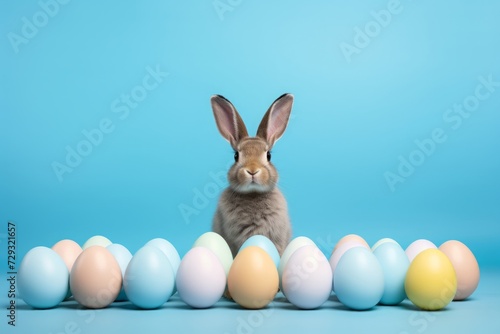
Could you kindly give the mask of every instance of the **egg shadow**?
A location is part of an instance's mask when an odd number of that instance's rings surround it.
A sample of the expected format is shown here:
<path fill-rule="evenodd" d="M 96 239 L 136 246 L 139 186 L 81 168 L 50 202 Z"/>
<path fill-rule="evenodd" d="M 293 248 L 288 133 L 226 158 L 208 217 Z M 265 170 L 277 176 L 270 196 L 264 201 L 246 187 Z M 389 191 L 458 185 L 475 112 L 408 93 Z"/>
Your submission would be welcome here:
<path fill-rule="evenodd" d="M 331 295 L 330 296 L 328 300 L 333 302 L 337 302 L 340 303 L 339 299 L 338 299 L 337 295 L 333 294 Z"/>
<path fill-rule="evenodd" d="M 468 297 L 468 298 L 460 300 L 452 300 L 452 303 L 461 303 L 459 304 L 463 303 L 472 302 L 476 301 L 476 299 L 471 297 Z"/>
<path fill-rule="evenodd" d="M 40 309 L 34 308 L 28 305 L 24 304 L 20 305 L 16 305 L 16 309 L 18 310 L 27 311 L 37 311 L 50 310 L 55 308 L 45 309 Z"/>
<path fill-rule="evenodd" d="M 329 306 L 325 306 L 324 304 L 314 308 L 301 308 L 289 303 L 290 304 L 283 305 L 277 308 L 288 311 L 307 312 L 312 312 L 320 310 L 325 310 L 333 308 Z"/>
<path fill-rule="evenodd" d="M 284 296 L 277 296 L 274 300 L 273 302 L 285 303 L 289 303 L 288 299 Z"/>
<path fill-rule="evenodd" d="M 394 307 L 410 311 L 421 311 L 421 309 L 414 305 L 414 304 L 407 300 L 404 300 L 404 301 L 397 305 L 381 305 L 381 307 Z"/>
<path fill-rule="evenodd" d="M 287 304 L 283 304 L 278 307 L 275 307 L 283 310 L 294 311 L 301 311 L 304 309 L 301 309 L 294 305 L 290 303 L 285 303 Z M 306 311 L 308 310 L 303 310 Z"/>
<path fill-rule="evenodd" d="M 437 310 L 428 310 L 422 309 L 418 307 L 406 299 L 405 301 L 404 301 L 397 305 L 377 305 L 380 307 L 385 308 L 383 307 L 392 308 L 398 308 L 403 309 L 408 311 L 419 312 L 429 312 L 436 313 L 452 311 L 447 307 Z"/>
<path fill-rule="evenodd" d="M 343 304 L 337 304 L 339 305 L 334 305 L 329 308 L 332 309 L 339 311 L 342 311 L 354 313 L 370 313 L 379 311 L 380 305 L 376 305 L 368 309 L 360 309 L 362 310 L 350 308 L 346 306 Z"/>
<path fill-rule="evenodd" d="M 133 310 L 145 310 L 135 305 L 128 301 L 123 301 L 125 302 L 115 302 L 109 306 L 108 307 L 108 308 L 113 309 Z"/>
<path fill-rule="evenodd" d="M 26 304 L 15 305 L 17 310 L 26 311 L 34 311 L 38 312 L 49 311 L 59 309 L 70 309 L 68 310 L 85 309 L 77 303 L 73 302 L 74 303 L 61 303 L 53 307 L 49 308 L 36 308 Z"/>
<path fill-rule="evenodd" d="M 85 310 L 91 310 L 91 308 L 87 308 L 75 302 L 76 303 L 63 303 L 58 306 L 58 308 L 72 310 L 78 310 L 76 309 Z"/>
<path fill-rule="evenodd" d="M 350 308 L 342 304 L 337 304 L 339 305 L 333 305 L 329 308 L 340 311 L 355 312 L 365 312 L 363 311 L 354 310 Z"/>

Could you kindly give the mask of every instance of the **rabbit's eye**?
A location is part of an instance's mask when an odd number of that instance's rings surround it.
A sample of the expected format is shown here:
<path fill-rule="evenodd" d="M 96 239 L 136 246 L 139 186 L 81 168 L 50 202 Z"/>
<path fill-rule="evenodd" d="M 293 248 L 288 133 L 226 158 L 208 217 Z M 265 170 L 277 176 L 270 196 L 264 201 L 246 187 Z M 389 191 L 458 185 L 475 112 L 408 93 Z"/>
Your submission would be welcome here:
<path fill-rule="evenodd" d="M 267 160 L 270 161 L 271 159 L 271 153 L 269 150 L 267 153 Z"/>
<path fill-rule="evenodd" d="M 239 152 L 236 151 L 234 154 L 234 158 L 235 162 L 238 162 L 239 156 Z"/>

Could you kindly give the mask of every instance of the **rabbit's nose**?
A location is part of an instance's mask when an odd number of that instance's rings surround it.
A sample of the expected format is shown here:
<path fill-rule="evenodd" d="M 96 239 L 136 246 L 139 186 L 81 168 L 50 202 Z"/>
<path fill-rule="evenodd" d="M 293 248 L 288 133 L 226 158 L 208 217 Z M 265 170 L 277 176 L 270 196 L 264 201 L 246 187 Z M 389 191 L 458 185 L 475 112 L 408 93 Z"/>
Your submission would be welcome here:
<path fill-rule="evenodd" d="M 253 176 L 259 173 L 260 171 L 260 169 L 258 169 L 254 171 L 248 170 L 247 168 L 246 172 L 251 175 Z"/>

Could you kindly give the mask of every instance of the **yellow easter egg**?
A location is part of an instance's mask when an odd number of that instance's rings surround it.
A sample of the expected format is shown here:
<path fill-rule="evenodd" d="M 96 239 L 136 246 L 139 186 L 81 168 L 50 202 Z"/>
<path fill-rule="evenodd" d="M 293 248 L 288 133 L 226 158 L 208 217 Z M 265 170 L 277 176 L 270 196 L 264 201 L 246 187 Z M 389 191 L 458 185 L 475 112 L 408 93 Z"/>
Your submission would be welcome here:
<path fill-rule="evenodd" d="M 405 285 L 405 290 L 408 298 L 418 307 L 425 310 L 438 310 L 447 306 L 453 299 L 457 290 L 457 277 L 453 265 L 446 255 L 441 251 L 437 249 L 427 249 L 418 254 L 411 263 L 406 274 Z"/>
<path fill-rule="evenodd" d="M 259 309 L 268 305 L 274 298 L 278 291 L 279 283 L 279 278 L 277 269 L 275 264 L 271 257 L 262 248 L 255 246 L 248 246 L 239 252 L 236 256 L 229 271 L 228 278 L 228 289 L 231 296 L 238 304 L 245 308 L 252 309 Z"/>

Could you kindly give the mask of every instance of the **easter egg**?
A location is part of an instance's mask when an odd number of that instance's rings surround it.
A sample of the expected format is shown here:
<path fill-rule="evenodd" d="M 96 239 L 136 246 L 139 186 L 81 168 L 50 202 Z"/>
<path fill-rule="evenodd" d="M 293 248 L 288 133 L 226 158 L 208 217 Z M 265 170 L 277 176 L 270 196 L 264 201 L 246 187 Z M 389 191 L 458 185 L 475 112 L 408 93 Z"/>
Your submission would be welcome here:
<path fill-rule="evenodd" d="M 270 303 L 274 298 L 278 290 L 279 284 L 279 276 L 274 262 L 267 252 L 261 248 L 256 246 L 248 246 L 237 254 L 230 269 L 228 277 L 228 289 L 231 296 L 238 304 L 245 308 L 252 309 L 259 309 L 264 307 Z"/>
<path fill-rule="evenodd" d="M 88 308 L 104 308 L 113 302 L 117 297 L 120 291 L 122 284 L 122 277 L 120 267 L 112 254 L 105 248 L 101 246 L 90 246 L 84 250 L 76 260 L 73 266 L 70 277 L 70 286 L 73 296 L 78 303 Z"/>
<path fill-rule="evenodd" d="M 127 267 L 124 277 L 124 288 L 127 296 L 130 301 L 139 308 L 148 309 L 160 308 L 170 297 L 174 290 L 175 276 L 171 265 L 166 255 L 159 248 L 149 245 L 145 245 L 134 254 Z"/>
<path fill-rule="evenodd" d="M 147 242 L 146 245 L 148 245 L 156 247 L 160 249 L 167 257 L 170 263 L 172 268 L 176 274 L 181 261 L 179 254 L 176 249 L 170 242 L 165 239 L 161 238 L 156 238 Z"/>
<path fill-rule="evenodd" d="M 181 261 L 181 259 L 176 249 L 170 242 L 165 239 L 161 238 L 156 238 L 147 242 L 146 245 L 157 247 L 159 249 L 164 253 L 169 261 L 172 268 L 175 276 L 177 275 L 177 271 Z M 177 291 L 174 280 L 174 289 L 172 293 L 173 295 Z"/>
<path fill-rule="evenodd" d="M 390 238 L 383 238 L 379 240 L 371 247 L 372 253 L 376 249 L 381 245 L 388 242 L 394 243 L 400 245 L 394 239 Z"/>
<path fill-rule="evenodd" d="M 382 268 L 384 276 L 384 291 L 380 301 L 381 304 L 388 305 L 396 305 L 402 302 L 406 297 L 404 285 L 406 275 L 410 262 L 404 251 L 398 243 L 394 242 L 386 242 L 380 245 L 372 252 L 378 260 Z"/>
<path fill-rule="evenodd" d="M 43 309 L 55 307 L 66 297 L 68 290 L 68 284 L 69 274 L 67 266 L 60 256 L 52 249 L 45 247 L 36 247 L 27 252 L 21 262 L 19 267 L 17 279 L 17 287 L 22 298 L 30 307 Z"/>
<path fill-rule="evenodd" d="M 408 297 L 417 307 L 426 310 L 438 310 L 443 308 L 451 302 L 455 295 L 457 288 L 457 278 L 452 263 L 444 253 L 440 250 L 431 248 L 423 251 L 416 256 L 410 264 L 407 273 L 405 281 L 405 290 Z"/>
<path fill-rule="evenodd" d="M 226 276 L 228 275 L 231 265 L 233 261 L 233 257 L 230 248 L 224 238 L 218 234 L 214 232 L 206 232 L 197 239 L 192 247 L 204 247 L 209 249 L 216 255 L 223 266 L 225 271 Z"/>
<path fill-rule="evenodd" d="M 343 237 L 339 240 L 335 246 L 333 251 L 334 251 L 344 243 L 348 242 L 353 241 L 357 242 L 363 245 L 367 248 L 369 249 L 370 248 L 368 243 L 360 236 L 355 234 L 350 234 Z"/>
<path fill-rule="evenodd" d="M 339 261 L 334 274 L 334 278 L 335 292 L 340 302 L 351 309 L 360 310 L 364 310 L 372 308 L 381 300 L 384 290 L 384 276 L 382 268 L 377 259 L 369 249 L 365 247 L 355 247 L 346 251 Z"/>
<path fill-rule="evenodd" d="M 67 239 L 58 242 L 52 246 L 52 250 L 53 250 L 62 258 L 66 265 L 70 274 L 74 263 L 83 250 L 75 241 Z M 68 277 L 68 291 L 65 299 L 68 299 L 72 295 L 71 291 L 69 287 L 69 275 Z"/>
<path fill-rule="evenodd" d="M 352 241 L 347 241 L 334 250 L 330 258 L 329 263 L 331 268 L 332 274 L 334 274 L 339 261 L 346 251 L 350 249 L 355 247 L 359 247 L 366 248 L 365 244 L 360 242 L 356 240 L 350 240 Z M 335 290 L 334 283 L 332 280 L 332 289 Z"/>
<path fill-rule="evenodd" d="M 479 283 L 480 275 L 479 265 L 474 255 L 468 247 L 460 241 L 455 240 L 451 240 L 442 244 L 439 248 L 448 258 L 451 262 L 457 276 L 457 291 L 453 300 L 463 300 L 469 297 L 476 289 Z"/>
<path fill-rule="evenodd" d="M 132 257 L 132 255 L 127 248 L 120 244 L 112 244 L 106 247 L 108 251 L 112 254 L 119 265 L 121 273 L 123 279 L 127 267 Z M 128 300 L 125 293 L 123 286 L 122 287 L 119 294 L 116 299 L 116 301 L 124 301 Z"/>
<path fill-rule="evenodd" d="M 182 259 L 177 273 L 176 284 L 179 296 L 184 302 L 194 308 L 208 308 L 215 304 L 222 296 L 224 292 L 226 284 L 226 276 L 224 268 L 218 258 L 210 249 L 203 247 L 193 247 Z"/>
<path fill-rule="evenodd" d="M 330 296 L 332 288 L 332 273 L 330 265 L 327 259 L 321 251 L 314 245 L 306 245 L 296 250 L 289 259 L 283 272 L 282 285 L 284 294 L 290 302 L 299 308 L 304 309 L 312 309 L 320 307 Z"/>
<path fill-rule="evenodd" d="M 92 246 L 99 246 L 106 247 L 113 243 L 107 238 L 103 236 L 97 235 L 90 238 L 86 241 L 82 247 L 83 251 L 84 250 Z"/>
<path fill-rule="evenodd" d="M 83 251 L 81 247 L 73 240 L 66 239 L 58 242 L 52 246 L 52 250 L 54 250 L 62 259 L 65 263 L 69 271 L 70 272 L 76 259 L 81 253 Z"/>
<path fill-rule="evenodd" d="M 272 241 L 266 237 L 262 235 L 253 235 L 244 242 L 240 248 L 239 252 L 249 246 L 257 246 L 261 248 L 267 252 L 273 260 L 277 268 L 279 266 L 280 256 L 276 247 Z"/>
<path fill-rule="evenodd" d="M 430 241 L 425 239 L 418 239 L 410 244 L 406 249 L 405 252 L 408 257 L 410 262 L 412 262 L 415 257 L 421 252 L 427 249 L 437 249 L 436 245 Z"/>
<path fill-rule="evenodd" d="M 292 254 L 299 248 L 306 245 L 315 245 L 315 243 L 309 238 L 304 236 L 301 236 L 294 238 L 287 246 L 283 252 L 278 266 L 278 270 L 280 281 L 280 288 L 282 288 L 281 283 L 282 274 L 285 266 L 289 259 Z"/>

